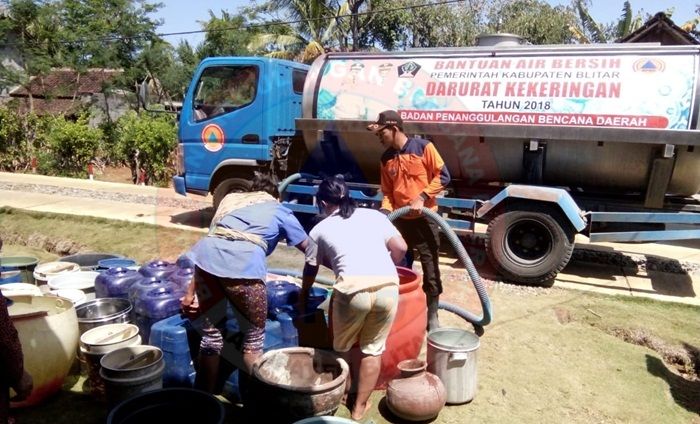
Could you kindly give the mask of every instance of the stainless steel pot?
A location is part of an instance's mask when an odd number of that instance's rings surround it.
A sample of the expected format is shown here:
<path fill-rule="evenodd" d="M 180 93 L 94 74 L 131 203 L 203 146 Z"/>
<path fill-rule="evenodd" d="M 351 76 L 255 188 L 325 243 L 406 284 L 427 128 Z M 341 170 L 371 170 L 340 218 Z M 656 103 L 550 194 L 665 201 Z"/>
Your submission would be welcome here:
<path fill-rule="evenodd" d="M 468 331 L 454 328 L 440 328 L 429 333 L 427 351 L 428 371 L 438 376 L 444 385 L 447 393 L 446 403 L 451 404 L 457 404 L 469 402 L 474 398 L 477 388 L 477 356 L 480 340 L 476 335 Z"/>
<path fill-rule="evenodd" d="M 132 309 L 132 304 L 128 299 L 118 298 L 98 298 L 84 303 L 76 307 L 76 312 L 78 319 L 79 329 L 80 335 L 89 330 L 106 324 L 123 323 L 130 323 L 130 313 Z"/>

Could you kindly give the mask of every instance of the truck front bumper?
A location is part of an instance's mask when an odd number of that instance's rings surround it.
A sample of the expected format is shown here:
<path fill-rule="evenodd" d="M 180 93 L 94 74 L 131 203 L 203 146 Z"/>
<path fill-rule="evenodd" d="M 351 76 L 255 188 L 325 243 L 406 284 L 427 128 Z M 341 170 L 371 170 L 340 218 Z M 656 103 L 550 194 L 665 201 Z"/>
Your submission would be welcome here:
<path fill-rule="evenodd" d="M 186 196 L 187 194 L 186 189 L 185 180 L 184 176 L 181 176 L 177 175 L 172 177 L 173 186 L 176 193 Z"/>

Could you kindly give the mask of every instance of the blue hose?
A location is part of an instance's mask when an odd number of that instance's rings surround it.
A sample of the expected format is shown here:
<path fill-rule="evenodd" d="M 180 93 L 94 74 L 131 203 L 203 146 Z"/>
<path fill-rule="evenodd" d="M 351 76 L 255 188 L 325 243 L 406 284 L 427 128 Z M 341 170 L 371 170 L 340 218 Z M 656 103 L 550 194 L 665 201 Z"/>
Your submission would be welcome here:
<path fill-rule="evenodd" d="M 440 226 L 455 250 L 460 260 L 465 267 L 470 278 L 477 292 L 481 305 L 484 314 L 480 317 L 466 310 L 445 302 L 440 302 L 439 307 L 454 313 L 465 319 L 473 325 L 477 334 L 483 334 L 483 327 L 489 324 L 492 319 L 492 312 L 489 298 L 479 275 L 463 245 L 459 240 L 456 234 L 442 217 L 430 209 L 423 207 L 421 212 Z M 410 207 L 406 206 L 393 211 L 387 217 L 392 221 L 410 212 Z"/>
<path fill-rule="evenodd" d="M 479 275 L 463 245 L 459 240 L 456 234 L 442 217 L 430 209 L 423 207 L 421 212 L 440 226 L 455 250 L 461 262 L 465 267 L 470 278 L 477 292 L 482 307 L 483 315 L 480 317 L 462 308 L 443 301 L 439 302 L 439 308 L 456 314 L 472 324 L 475 328 L 475 332 L 479 335 L 483 334 L 483 327 L 489 324 L 492 320 L 492 310 L 489 298 Z M 317 178 L 311 174 L 295 173 L 288 177 L 279 184 L 279 191 L 281 195 L 284 192 L 289 184 L 296 180 L 304 178 L 310 179 Z M 388 219 L 392 221 L 410 212 L 410 208 L 407 206 L 398 209 L 392 212 L 388 215 Z M 300 277 L 301 273 L 297 271 L 287 270 L 270 270 L 270 272 L 280 274 Z M 326 285 L 333 285 L 333 281 L 318 276 L 316 282 Z"/>
<path fill-rule="evenodd" d="M 312 174 L 300 173 L 296 173 L 289 176 L 282 181 L 278 185 L 278 190 L 281 195 L 291 183 L 299 179 L 304 179 L 302 178 L 311 179 L 318 178 Z"/>

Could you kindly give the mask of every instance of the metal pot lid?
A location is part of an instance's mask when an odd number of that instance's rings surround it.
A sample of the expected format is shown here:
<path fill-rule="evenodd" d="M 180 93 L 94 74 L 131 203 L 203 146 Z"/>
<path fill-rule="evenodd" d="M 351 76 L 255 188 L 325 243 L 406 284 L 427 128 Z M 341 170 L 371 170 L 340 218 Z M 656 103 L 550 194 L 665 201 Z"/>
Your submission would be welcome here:
<path fill-rule="evenodd" d="M 470 351 L 478 349 L 480 342 L 480 338 L 473 333 L 465 330 L 453 328 L 440 328 L 430 332 L 428 336 L 428 342 L 444 350 L 463 351 Z"/>

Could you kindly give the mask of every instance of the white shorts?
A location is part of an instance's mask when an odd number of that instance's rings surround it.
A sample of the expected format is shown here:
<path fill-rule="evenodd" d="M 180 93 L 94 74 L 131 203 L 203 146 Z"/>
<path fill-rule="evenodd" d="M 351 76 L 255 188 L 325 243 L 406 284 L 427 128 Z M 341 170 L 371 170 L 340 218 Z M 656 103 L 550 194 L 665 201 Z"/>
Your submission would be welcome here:
<path fill-rule="evenodd" d="M 386 340 L 392 327 L 399 301 L 398 285 L 386 285 L 379 287 L 366 289 L 350 295 L 334 292 L 332 310 L 333 342 L 334 350 L 338 352 L 348 352 L 358 341 L 362 353 L 375 356 L 382 354 L 385 349 Z"/>

